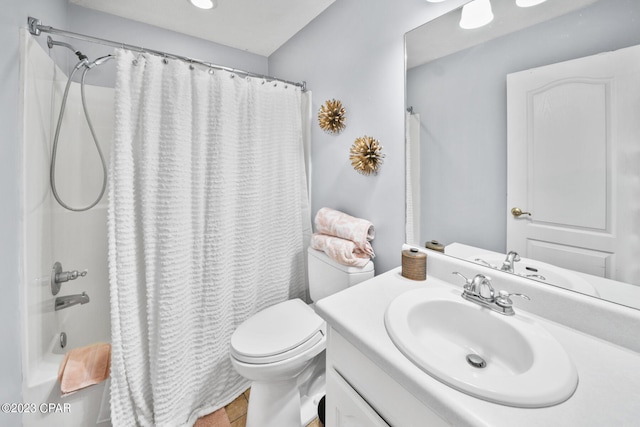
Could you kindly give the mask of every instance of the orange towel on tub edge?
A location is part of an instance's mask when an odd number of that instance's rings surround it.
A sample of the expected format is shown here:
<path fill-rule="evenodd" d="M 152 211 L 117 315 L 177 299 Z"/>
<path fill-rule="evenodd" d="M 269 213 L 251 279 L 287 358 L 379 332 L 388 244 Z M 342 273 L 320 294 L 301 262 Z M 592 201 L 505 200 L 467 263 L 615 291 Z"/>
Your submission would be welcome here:
<path fill-rule="evenodd" d="M 60 366 L 58 374 L 58 379 L 63 396 L 103 381 L 109 377 L 110 372 L 111 344 L 107 343 L 97 343 L 82 347 L 73 349 L 67 352 Z"/>

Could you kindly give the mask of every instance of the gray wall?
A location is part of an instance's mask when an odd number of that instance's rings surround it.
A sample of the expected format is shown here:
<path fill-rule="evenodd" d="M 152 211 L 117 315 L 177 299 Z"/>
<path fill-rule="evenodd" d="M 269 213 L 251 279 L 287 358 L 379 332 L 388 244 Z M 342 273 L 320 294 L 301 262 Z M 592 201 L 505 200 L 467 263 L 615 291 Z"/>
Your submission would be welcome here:
<path fill-rule="evenodd" d="M 267 58 L 125 19 L 67 4 L 66 0 L 2 0 L 0 7 L 0 39 L 3 43 L 0 58 L 0 92 L 2 96 L 0 104 L 0 199 L 2 203 L 0 210 L 0 269 L 2 276 L 0 306 L 0 397 L 0 403 L 11 402 L 21 402 L 21 355 L 20 296 L 21 234 L 20 163 L 21 159 L 20 130 L 19 28 L 26 27 L 27 16 L 39 17 L 45 25 L 178 54 L 194 57 L 218 64 L 260 73 L 267 72 Z M 67 39 L 91 58 L 109 53 L 113 49 Z M 110 84 L 113 79 L 112 73 L 97 70 L 89 83 Z M 63 53 L 66 48 L 54 48 L 53 56 L 59 64 L 75 63 L 75 58 Z M 0 413 L 0 426 L 20 425 L 20 416 Z M 41 45 L 46 46 L 46 34 L 37 38 Z M 103 68 L 114 68 L 111 62 Z"/>
<path fill-rule="evenodd" d="M 602 0 L 582 10 L 563 16 L 529 29 L 448 56 L 409 70 L 407 77 L 408 102 L 421 117 L 422 173 L 422 240 L 438 239 L 445 244 L 458 242 L 506 253 L 506 221 L 510 207 L 506 206 L 507 168 L 506 74 L 611 50 L 640 44 L 640 2 L 625 0 Z"/>
<path fill-rule="evenodd" d="M 342 210 L 352 215 L 369 219 L 376 226 L 376 235 L 373 246 L 377 256 L 375 262 L 376 274 L 401 265 L 401 246 L 404 242 L 405 205 L 404 186 L 404 33 L 416 27 L 446 10 L 450 10 L 465 1 L 454 0 L 443 3 L 427 3 L 423 0 L 341 0 L 336 2 L 282 47 L 269 57 L 270 74 L 297 81 L 305 80 L 313 93 L 312 158 L 312 214 L 324 206 Z M 362 176 L 352 169 L 349 159 L 349 148 L 355 139 L 364 135 L 372 136 L 381 142 L 386 157 L 377 176 Z M 338 135 L 325 134 L 319 127 L 315 118 L 320 107 L 326 100 L 334 98 L 341 100 L 346 110 L 347 118 L 345 131 Z"/>

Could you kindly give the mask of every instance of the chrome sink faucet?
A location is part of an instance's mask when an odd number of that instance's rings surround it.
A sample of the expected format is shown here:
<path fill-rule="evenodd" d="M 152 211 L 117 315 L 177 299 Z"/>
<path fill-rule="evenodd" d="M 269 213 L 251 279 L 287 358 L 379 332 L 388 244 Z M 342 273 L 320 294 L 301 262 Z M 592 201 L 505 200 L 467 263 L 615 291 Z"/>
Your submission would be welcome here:
<path fill-rule="evenodd" d="M 451 273 L 456 274 L 462 277 L 466 282 L 464 286 L 463 297 L 471 297 L 478 298 L 485 301 L 492 302 L 495 300 L 495 291 L 491 284 L 491 278 L 482 274 L 477 274 L 473 279 L 469 280 L 465 276 L 458 272 Z M 482 292 L 485 287 L 488 292 Z"/>
<path fill-rule="evenodd" d="M 499 291 L 497 297 L 495 290 L 492 285 L 490 277 L 482 274 L 476 274 L 473 279 L 469 279 L 457 271 L 452 273 L 465 279 L 465 283 L 461 296 L 465 299 L 504 315 L 514 315 L 513 302 L 510 297 L 515 296 L 521 297 L 527 300 L 531 300 L 528 296 L 523 294 L 512 293 L 502 290 Z"/>
<path fill-rule="evenodd" d="M 514 263 L 520 261 L 521 259 L 518 253 L 514 251 L 510 251 L 507 255 L 505 260 L 502 265 L 501 270 L 507 272 L 514 273 Z"/>

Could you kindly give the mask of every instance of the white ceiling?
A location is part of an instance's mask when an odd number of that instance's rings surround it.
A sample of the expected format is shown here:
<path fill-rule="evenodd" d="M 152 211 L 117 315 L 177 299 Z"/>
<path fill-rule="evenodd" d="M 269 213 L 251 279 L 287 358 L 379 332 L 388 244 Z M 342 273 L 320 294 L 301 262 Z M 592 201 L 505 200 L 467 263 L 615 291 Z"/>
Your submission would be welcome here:
<path fill-rule="evenodd" d="M 189 35 L 264 56 L 270 55 L 336 0 L 218 0 L 218 7 L 214 9 L 204 10 L 192 6 L 189 0 L 68 0 L 74 4 Z"/>
<path fill-rule="evenodd" d="M 406 40 L 407 70 L 430 61 L 470 47 L 565 14 L 576 10 L 595 2 L 596 0 L 547 1 L 537 6 L 526 8 L 517 7 L 514 0 L 491 0 L 494 16 L 494 20 L 486 26 L 472 30 L 463 30 L 459 25 L 461 8 L 432 21 L 407 33 Z"/>

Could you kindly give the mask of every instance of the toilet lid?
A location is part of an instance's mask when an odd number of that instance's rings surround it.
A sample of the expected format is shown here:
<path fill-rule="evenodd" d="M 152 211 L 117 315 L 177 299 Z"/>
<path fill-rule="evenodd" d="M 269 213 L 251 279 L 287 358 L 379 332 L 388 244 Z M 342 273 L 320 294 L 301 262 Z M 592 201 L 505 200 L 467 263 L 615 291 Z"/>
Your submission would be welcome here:
<path fill-rule="evenodd" d="M 309 306 L 299 299 L 293 299 L 274 305 L 255 314 L 240 325 L 233 334 L 231 338 L 231 354 L 238 359 L 253 363 L 261 363 L 258 359 L 263 359 L 262 363 L 270 363 L 292 357 L 297 354 L 313 346 L 324 337 L 325 322 Z"/>

